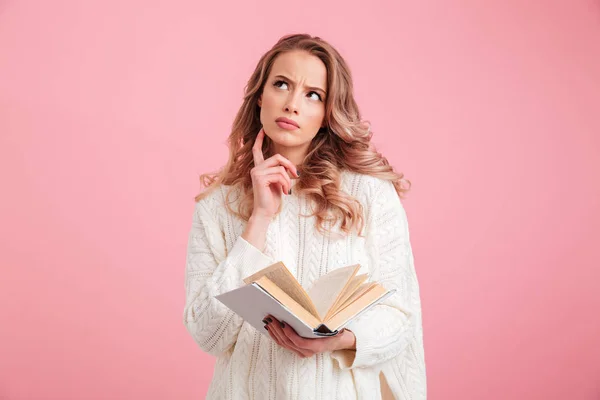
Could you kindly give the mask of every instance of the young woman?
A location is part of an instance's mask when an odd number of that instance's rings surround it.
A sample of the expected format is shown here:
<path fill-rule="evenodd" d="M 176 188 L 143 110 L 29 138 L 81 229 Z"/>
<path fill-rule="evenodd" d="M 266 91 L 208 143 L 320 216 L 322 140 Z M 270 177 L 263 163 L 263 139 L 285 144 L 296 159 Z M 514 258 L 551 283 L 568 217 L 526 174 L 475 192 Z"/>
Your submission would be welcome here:
<path fill-rule="evenodd" d="M 331 45 L 318 37 L 298 34 L 283 37 L 260 60 L 246 87 L 244 101 L 235 119 L 229 139 L 230 154 L 228 162 L 220 172 L 200 176 L 206 188 L 197 198 L 188 244 L 184 325 L 202 350 L 218 358 L 207 399 L 377 399 L 390 392 L 397 399 L 426 399 L 426 382 L 420 297 L 406 214 L 399 197 L 410 189 L 402 187 L 403 178 L 372 145 L 370 127 L 363 123 L 354 97 L 351 73 L 345 61 Z M 397 288 L 396 293 L 352 321 L 337 336 L 319 339 L 306 339 L 298 336 L 290 326 L 267 315 L 263 321 L 271 339 L 267 338 L 217 300 L 215 296 L 244 285 L 242 278 L 281 260 L 306 289 L 322 275 L 334 269 L 354 264 L 388 289 Z"/>

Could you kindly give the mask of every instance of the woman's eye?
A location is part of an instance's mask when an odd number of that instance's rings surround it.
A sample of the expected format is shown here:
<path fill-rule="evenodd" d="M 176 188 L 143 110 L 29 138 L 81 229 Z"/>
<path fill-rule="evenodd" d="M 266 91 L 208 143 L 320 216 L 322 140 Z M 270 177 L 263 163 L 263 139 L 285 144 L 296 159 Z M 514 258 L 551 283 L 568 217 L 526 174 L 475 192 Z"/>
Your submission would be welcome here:
<path fill-rule="evenodd" d="M 281 85 L 287 85 L 287 82 L 280 80 L 279 80 L 274 83 L 274 86 L 281 88 Z M 310 95 L 314 94 L 317 96 L 316 100 L 322 100 L 320 94 L 314 91 L 309 92 Z"/>
<path fill-rule="evenodd" d="M 321 100 L 321 96 L 316 92 L 315 91 L 311 91 L 310 94 L 315 94 L 317 96 L 317 100 Z"/>
<path fill-rule="evenodd" d="M 288 84 L 284 81 L 280 80 L 276 81 L 274 84 L 274 86 L 279 87 L 280 87 L 280 84 L 284 84 L 286 85 Z"/>

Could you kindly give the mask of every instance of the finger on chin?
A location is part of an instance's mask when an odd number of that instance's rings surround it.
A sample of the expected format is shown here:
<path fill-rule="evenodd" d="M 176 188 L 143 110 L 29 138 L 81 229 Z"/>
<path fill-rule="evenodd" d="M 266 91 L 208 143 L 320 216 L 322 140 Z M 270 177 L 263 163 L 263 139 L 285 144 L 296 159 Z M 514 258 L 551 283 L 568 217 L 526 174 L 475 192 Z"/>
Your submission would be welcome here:
<path fill-rule="evenodd" d="M 261 129 L 255 139 L 255 142 L 252 149 L 254 158 L 255 166 L 259 163 L 263 162 L 264 160 L 264 156 L 262 151 L 262 147 L 264 135 L 264 131 L 261 127 Z"/>

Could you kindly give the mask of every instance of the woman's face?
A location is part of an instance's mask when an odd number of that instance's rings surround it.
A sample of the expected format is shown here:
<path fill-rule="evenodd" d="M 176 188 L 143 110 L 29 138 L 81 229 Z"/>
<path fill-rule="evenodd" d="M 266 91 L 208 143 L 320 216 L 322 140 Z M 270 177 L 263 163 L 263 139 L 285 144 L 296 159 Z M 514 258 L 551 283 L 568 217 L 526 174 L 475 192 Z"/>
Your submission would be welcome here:
<path fill-rule="evenodd" d="M 327 70 L 325 64 L 317 57 L 304 51 L 291 51 L 279 55 L 275 60 L 258 102 L 261 109 L 260 114 L 260 119 L 266 134 L 274 143 L 275 151 L 281 153 L 287 153 L 292 152 L 296 154 L 307 151 L 311 141 L 324 124 L 325 104 L 327 85 Z M 277 119 L 283 117 L 295 122 L 297 126 L 278 124 Z"/>

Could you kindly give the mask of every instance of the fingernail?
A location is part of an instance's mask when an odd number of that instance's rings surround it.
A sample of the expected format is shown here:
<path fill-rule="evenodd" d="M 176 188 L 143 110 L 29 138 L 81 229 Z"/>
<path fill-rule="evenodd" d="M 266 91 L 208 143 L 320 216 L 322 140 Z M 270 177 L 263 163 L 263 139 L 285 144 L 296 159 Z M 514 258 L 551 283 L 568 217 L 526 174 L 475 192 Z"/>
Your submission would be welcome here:
<path fill-rule="evenodd" d="M 267 324 L 268 323 L 266 319 L 264 319 L 261 321 L 265 324 Z"/>
<path fill-rule="evenodd" d="M 281 321 L 280 324 L 282 329 L 285 328 L 285 323 Z"/>
<path fill-rule="evenodd" d="M 269 322 L 268 323 L 272 322 L 272 319 L 269 317 L 268 317 L 265 319 Z"/>
<path fill-rule="evenodd" d="M 298 170 L 296 170 L 296 174 L 299 178 L 300 174 L 300 171 Z"/>
<path fill-rule="evenodd" d="M 288 193 L 288 195 L 291 195 L 292 193 L 292 189 L 290 189 Z"/>
<path fill-rule="evenodd" d="M 268 327 L 266 326 L 264 326 L 264 329 L 268 331 Z"/>

